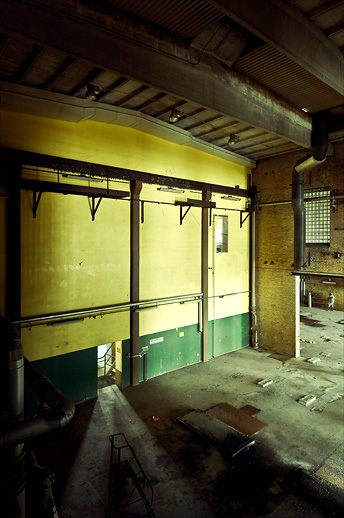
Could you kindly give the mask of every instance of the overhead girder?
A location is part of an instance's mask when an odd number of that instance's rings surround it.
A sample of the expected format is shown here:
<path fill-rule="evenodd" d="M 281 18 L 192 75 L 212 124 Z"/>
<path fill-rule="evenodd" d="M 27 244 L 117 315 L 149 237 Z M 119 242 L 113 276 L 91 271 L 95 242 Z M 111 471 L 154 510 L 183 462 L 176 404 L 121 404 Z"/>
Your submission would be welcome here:
<path fill-rule="evenodd" d="M 344 96 L 344 64 L 343 55 L 337 47 L 326 36 L 321 30 L 304 15 L 288 3 L 280 0 L 259 0 L 259 7 L 256 0 L 243 0 L 231 2 L 227 0 L 206 0 L 210 5 L 214 6 L 236 22 L 275 48 L 326 84 Z"/>
<path fill-rule="evenodd" d="M 160 49 L 158 44 L 152 42 L 152 46 L 140 43 L 137 39 L 129 38 L 114 32 L 98 20 L 96 25 L 88 16 L 86 20 L 65 14 L 52 8 L 30 2 L 15 0 L 0 0 L 1 13 L 0 26 L 4 32 L 19 33 L 34 40 L 42 45 L 60 50 L 71 56 L 87 60 L 102 68 L 111 70 L 189 101 L 224 114 L 292 141 L 304 147 L 311 147 L 311 119 L 308 115 L 272 95 L 268 90 L 241 76 L 228 68 L 226 70 L 208 56 L 196 65 L 180 56 L 186 56 L 184 48 L 174 50 L 178 57 Z"/>

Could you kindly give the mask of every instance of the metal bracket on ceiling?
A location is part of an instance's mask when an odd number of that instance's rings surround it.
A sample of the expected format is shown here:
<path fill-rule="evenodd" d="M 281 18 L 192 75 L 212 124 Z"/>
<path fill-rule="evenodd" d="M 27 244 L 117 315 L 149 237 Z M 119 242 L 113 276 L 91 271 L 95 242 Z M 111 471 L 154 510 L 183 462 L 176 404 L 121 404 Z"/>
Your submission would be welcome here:
<path fill-rule="evenodd" d="M 33 218 L 36 218 L 38 206 L 42 195 L 43 191 L 39 191 L 37 194 L 37 191 L 33 191 Z M 37 195 L 38 193 L 38 197 Z"/>
<path fill-rule="evenodd" d="M 95 219 L 95 216 L 100 204 L 102 200 L 102 196 L 101 198 L 100 196 L 96 204 L 95 203 L 95 196 L 93 196 L 91 197 L 92 203 L 90 206 L 90 209 L 92 217 L 92 221 L 96 220 Z M 90 201 L 90 196 L 89 199 Z"/>
<path fill-rule="evenodd" d="M 249 210 L 240 210 L 240 228 L 242 228 L 243 224 L 247 219 L 251 213 L 253 211 Z M 243 213 L 247 213 L 247 214 L 244 219 L 243 217 Z"/>

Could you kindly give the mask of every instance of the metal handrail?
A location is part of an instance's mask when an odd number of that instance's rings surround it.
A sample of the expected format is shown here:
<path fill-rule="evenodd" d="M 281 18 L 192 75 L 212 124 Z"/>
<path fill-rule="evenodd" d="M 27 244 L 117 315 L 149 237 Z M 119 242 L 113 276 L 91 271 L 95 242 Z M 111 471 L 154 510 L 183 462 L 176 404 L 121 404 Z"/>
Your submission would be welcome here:
<path fill-rule="evenodd" d="M 106 361 L 108 356 L 110 358 L 114 356 L 112 352 L 112 348 L 114 344 L 114 342 L 112 342 L 107 350 L 104 354 L 104 355 L 100 357 L 97 359 L 98 363 L 100 362 L 104 362 L 104 375 L 105 377 L 107 373 L 106 370 L 106 366 L 108 366 L 112 368 L 115 364 L 116 362 L 116 358 L 111 362 Z M 108 352 L 111 350 L 111 353 Z"/>
<path fill-rule="evenodd" d="M 121 310 L 129 310 L 147 306 L 149 304 L 160 304 L 162 305 L 179 301 L 184 300 L 186 301 L 191 299 L 195 299 L 195 302 L 200 302 L 203 297 L 203 293 L 198 293 L 196 294 L 184 295 L 150 300 L 114 305 L 83 310 L 73 311 L 64 313 L 40 316 L 34 316 L 14 321 L 12 322 L 16 325 L 48 322 L 52 320 L 74 317 L 79 317 L 83 315 L 92 316 L 97 314 L 101 315 L 105 313 L 114 312 Z"/>

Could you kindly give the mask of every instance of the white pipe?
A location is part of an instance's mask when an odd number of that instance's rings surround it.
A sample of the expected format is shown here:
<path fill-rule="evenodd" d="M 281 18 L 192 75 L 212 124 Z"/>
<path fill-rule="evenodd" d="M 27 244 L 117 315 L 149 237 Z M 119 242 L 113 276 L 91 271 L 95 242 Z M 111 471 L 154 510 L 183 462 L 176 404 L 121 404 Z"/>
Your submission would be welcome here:
<path fill-rule="evenodd" d="M 215 356 L 215 302 L 216 298 L 215 289 L 215 268 L 216 246 L 216 217 L 217 217 L 214 213 L 213 218 L 213 266 L 212 270 L 213 280 L 213 339 L 212 356 Z"/>

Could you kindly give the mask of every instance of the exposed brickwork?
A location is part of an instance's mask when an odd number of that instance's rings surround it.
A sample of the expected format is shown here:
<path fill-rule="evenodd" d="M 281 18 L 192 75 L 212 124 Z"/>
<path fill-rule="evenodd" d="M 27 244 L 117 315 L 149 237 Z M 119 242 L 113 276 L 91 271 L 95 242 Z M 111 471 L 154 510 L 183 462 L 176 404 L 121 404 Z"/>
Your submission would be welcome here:
<path fill-rule="evenodd" d="M 295 354 L 296 315 L 295 310 L 295 279 L 291 274 L 293 267 L 294 216 L 291 203 L 264 206 L 264 203 L 291 201 L 291 186 L 293 169 L 297 161 L 306 156 L 306 152 L 285 155 L 261 161 L 253 174 L 253 183 L 258 189 L 258 197 L 262 205 L 256 216 L 257 236 L 256 262 L 257 292 L 257 305 L 260 343 L 261 347 L 289 354 Z M 331 212 L 331 246 L 306 247 L 307 272 L 324 272 L 330 274 L 344 274 L 344 198 L 336 201 L 336 212 Z M 305 174 L 305 188 L 330 187 L 331 193 L 335 188 L 338 195 L 344 195 L 344 143 L 338 143 L 335 147 L 335 156 L 327 158 L 325 162 Z M 336 285 L 323 284 L 323 279 L 306 279 L 307 290 L 313 290 L 313 304 L 325 307 L 329 292 L 331 291 L 336 295 L 335 308 L 344 310 L 343 281 L 336 280 Z M 334 258 L 337 252 L 341 253 L 341 258 Z"/>

